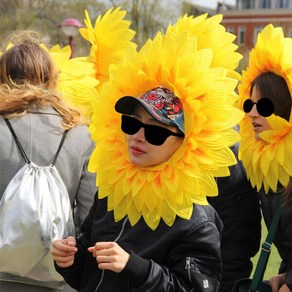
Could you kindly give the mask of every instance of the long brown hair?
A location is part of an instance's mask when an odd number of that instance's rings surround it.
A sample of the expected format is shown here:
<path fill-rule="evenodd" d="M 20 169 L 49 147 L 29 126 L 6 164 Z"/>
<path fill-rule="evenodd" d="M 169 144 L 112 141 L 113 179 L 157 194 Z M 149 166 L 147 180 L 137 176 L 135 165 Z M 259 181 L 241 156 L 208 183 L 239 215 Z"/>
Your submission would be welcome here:
<path fill-rule="evenodd" d="M 81 115 L 78 110 L 71 108 L 64 104 L 60 96 L 56 91 L 56 87 L 58 78 L 58 72 L 51 57 L 47 51 L 40 46 L 41 42 L 41 35 L 34 31 L 17 31 L 4 43 L 13 45 L 0 56 L 0 116 L 11 117 L 24 114 L 32 109 L 51 106 L 63 117 L 63 127 L 67 129 L 74 127 L 81 122 Z"/>
<path fill-rule="evenodd" d="M 267 97 L 273 101 L 274 107 L 274 113 L 279 116 L 289 121 L 291 113 L 291 95 L 288 87 L 286 82 L 284 78 L 272 72 L 267 72 L 260 75 L 254 79 L 251 85 L 251 89 L 250 93 L 252 93 L 253 88 L 256 87 L 260 93 L 261 97 Z"/>
<path fill-rule="evenodd" d="M 274 106 L 274 113 L 279 116 L 289 121 L 291 113 L 292 100 L 291 94 L 284 78 L 276 74 L 271 72 L 267 72 L 262 74 L 255 78 L 251 85 L 251 93 L 254 87 L 256 87 L 260 93 L 261 97 L 266 97 L 270 98 L 273 102 Z M 284 191 L 285 195 L 286 204 L 292 204 L 292 178 L 290 177 L 288 184 Z"/>

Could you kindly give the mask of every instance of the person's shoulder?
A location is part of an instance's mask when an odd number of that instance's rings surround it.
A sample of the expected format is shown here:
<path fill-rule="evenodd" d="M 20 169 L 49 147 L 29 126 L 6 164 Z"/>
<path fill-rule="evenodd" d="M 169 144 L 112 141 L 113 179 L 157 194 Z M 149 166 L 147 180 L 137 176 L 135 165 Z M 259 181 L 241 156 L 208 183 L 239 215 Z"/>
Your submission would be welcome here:
<path fill-rule="evenodd" d="M 6 126 L 4 127 L 7 127 L 6 122 L 5 124 L 4 118 L 0 117 L 0 126 L 2 127 Z"/>
<path fill-rule="evenodd" d="M 6 141 L 7 143 L 7 137 L 11 137 L 11 134 L 7 125 L 4 119 L 5 118 L 0 117 L 0 140 L 2 141 Z"/>
<path fill-rule="evenodd" d="M 92 152 L 95 146 L 95 144 L 91 137 L 88 127 L 85 125 L 77 125 L 69 130 L 66 139 L 66 144 L 69 145 L 74 146 L 75 149 L 79 149 L 80 153 L 84 151 L 84 153 L 89 151 Z"/>
<path fill-rule="evenodd" d="M 213 219 L 217 214 L 215 210 L 210 204 L 206 205 L 194 204 L 192 217 L 198 218 L 196 217 L 198 217 L 202 219 L 203 220 L 213 220 Z"/>
<path fill-rule="evenodd" d="M 204 205 L 194 204 L 192 214 L 190 218 L 188 219 L 183 219 L 179 217 L 177 217 L 175 225 L 178 229 L 191 230 L 195 229 L 206 224 L 213 224 L 220 228 L 221 224 L 221 220 L 218 215 L 214 208 L 210 205 Z"/>
<path fill-rule="evenodd" d="M 215 209 L 210 205 L 206 205 L 194 204 L 192 215 L 190 219 L 191 224 L 195 227 L 207 223 L 211 223 L 220 226 L 221 224 L 221 220 L 218 215 Z"/>
<path fill-rule="evenodd" d="M 91 138 L 88 126 L 80 124 L 77 125 L 69 130 L 68 134 L 73 137 L 75 137 L 79 139 L 83 139 L 85 141 L 91 141 Z"/>

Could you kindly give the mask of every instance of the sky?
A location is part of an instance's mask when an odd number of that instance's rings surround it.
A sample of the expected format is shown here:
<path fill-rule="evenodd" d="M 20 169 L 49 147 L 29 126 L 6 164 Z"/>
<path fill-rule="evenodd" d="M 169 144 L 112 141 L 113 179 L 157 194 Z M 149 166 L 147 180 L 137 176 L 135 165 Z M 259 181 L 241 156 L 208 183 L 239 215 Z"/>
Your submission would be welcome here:
<path fill-rule="evenodd" d="M 188 0 L 189 3 L 197 4 L 201 6 L 204 6 L 209 8 L 216 9 L 217 5 L 217 2 L 221 2 L 221 3 L 225 2 L 225 4 L 229 4 L 234 5 L 236 4 L 236 0 L 219 0 L 221 1 L 213 0 Z"/>

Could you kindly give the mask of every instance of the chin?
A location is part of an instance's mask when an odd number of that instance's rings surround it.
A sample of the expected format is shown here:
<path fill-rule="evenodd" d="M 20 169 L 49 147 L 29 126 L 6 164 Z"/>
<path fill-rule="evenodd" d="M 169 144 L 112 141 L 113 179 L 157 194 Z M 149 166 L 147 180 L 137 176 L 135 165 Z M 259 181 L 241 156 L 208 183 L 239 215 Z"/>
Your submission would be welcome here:
<path fill-rule="evenodd" d="M 259 141 L 261 141 L 262 140 L 259 135 L 259 133 L 255 133 L 254 138 Z"/>
<path fill-rule="evenodd" d="M 131 164 L 132 164 L 137 167 L 143 167 L 146 165 L 143 163 L 144 162 L 137 159 L 131 159 L 130 157 L 130 160 Z"/>

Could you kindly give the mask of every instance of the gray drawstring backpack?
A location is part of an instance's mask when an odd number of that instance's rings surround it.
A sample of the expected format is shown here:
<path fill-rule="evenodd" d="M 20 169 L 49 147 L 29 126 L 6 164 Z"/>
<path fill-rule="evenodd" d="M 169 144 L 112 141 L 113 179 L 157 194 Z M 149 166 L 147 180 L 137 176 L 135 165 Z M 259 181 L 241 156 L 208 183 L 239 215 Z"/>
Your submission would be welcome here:
<path fill-rule="evenodd" d="M 49 166 L 39 166 L 29 160 L 14 131 L 9 121 L 5 120 L 25 161 L 25 165 L 16 173 L 6 188 L 0 202 L 0 272 L 29 278 L 40 281 L 57 282 L 64 280 L 55 270 L 53 260 L 50 251 L 52 241 L 74 235 L 74 226 L 70 202 L 67 190 L 58 171 L 55 166 L 56 161 L 68 131 L 64 132 L 57 151 L 52 160 Z"/>

